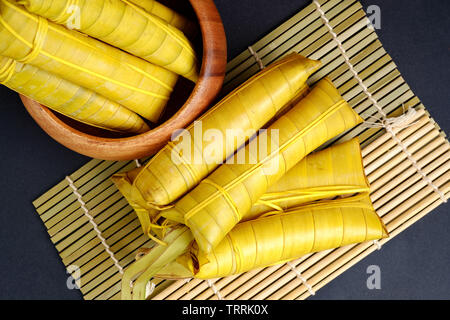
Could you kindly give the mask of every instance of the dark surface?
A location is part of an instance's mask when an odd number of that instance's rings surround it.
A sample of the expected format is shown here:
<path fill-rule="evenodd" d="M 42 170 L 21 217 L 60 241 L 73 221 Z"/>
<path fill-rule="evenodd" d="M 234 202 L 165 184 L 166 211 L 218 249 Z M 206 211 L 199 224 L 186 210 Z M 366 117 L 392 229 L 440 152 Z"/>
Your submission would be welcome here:
<path fill-rule="evenodd" d="M 66 284 L 67 276 L 63 265 L 31 203 L 37 197 L 89 160 L 66 149 L 49 138 L 30 118 L 21 104 L 17 95 L 4 87 L 0 87 L 1 105 L 0 166 L 2 175 L 0 179 L 0 257 L 0 299 L 81 299 L 81 294 L 76 290 L 68 290 Z M 449 266 L 450 260 L 450 237 L 448 233 L 450 223 L 449 204 L 442 206 L 387 244 L 382 250 L 371 255 L 319 291 L 315 299 L 450 299 L 450 288 Z M 385 48 L 397 64 L 405 79 L 443 129 L 450 134 L 448 103 L 450 99 L 449 86 L 449 59 L 450 1 L 426 0 L 417 1 L 405 0 L 371 0 L 362 2 L 365 7 L 375 4 L 380 6 L 382 15 L 381 30 L 377 31 Z M 228 38 L 229 58 L 233 57 L 304 7 L 310 1 L 290 0 L 215 0 L 223 19 Z M 381 290 L 368 290 L 366 286 L 367 275 L 366 270 L 369 265 L 378 265 L 381 269 Z"/>

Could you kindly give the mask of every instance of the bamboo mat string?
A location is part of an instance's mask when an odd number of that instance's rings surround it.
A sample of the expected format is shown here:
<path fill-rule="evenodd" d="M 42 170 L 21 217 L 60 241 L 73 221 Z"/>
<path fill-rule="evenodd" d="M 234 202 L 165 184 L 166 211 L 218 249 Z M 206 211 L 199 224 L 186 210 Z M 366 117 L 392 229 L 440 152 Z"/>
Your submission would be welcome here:
<path fill-rule="evenodd" d="M 262 70 L 265 68 L 265 67 L 261 59 L 257 53 L 256 53 L 252 47 L 253 46 L 248 46 L 248 49 L 250 53 L 255 59 L 261 71 Z"/>
<path fill-rule="evenodd" d="M 373 246 L 374 244 L 377 248 L 377 250 L 381 250 L 382 248 L 382 247 L 379 241 L 377 240 L 373 240 Z"/>
<path fill-rule="evenodd" d="M 313 288 L 302 275 L 300 271 L 290 262 L 285 263 L 289 266 L 291 270 L 295 273 L 297 277 L 303 284 L 307 289 L 309 293 L 313 296 L 315 295 L 315 291 Z"/>
<path fill-rule="evenodd" d="M 404 104 L 402 104 L 403 110 L 403 114 L 397 117 L 387 118 L 384 119 L 372 116 L 368 116 L 376 121 L 370 121 L 366 120 L 363 124 L 368 128 L 385 128 L 385 124 L 388 123 L 391 127 L 395 128 L 401 128 L 401 129 L 413 126 L 417 123 L 417 121 L 411 122 L 412 119 L 416 116 L 417 112 L 416 110 L 412 108 L 405 110 Z"/>
<path fill-rule="evenodd" d="M 120 266 L 119 261 L 115 258 L 114 254 L 110 249 L 110 248 L 98 227 L 98 226 L 94 220 L 93 216 L 90 214 L 82 197 L 74 183 L 72 179 L 68 176 L 66 176 L 66 180 L 68 181 L 69 185 L 73 191 L 73 194 L 77 197 L 77 201 L 79 202 L 84 213 L 93 227 L 95 232 L 97 233 L 97 236 L 100 240 L 105 249 L 105 250 L 113 261 L 119 272 L 121 275 L 124 272 L 122 266 Z"/>
<path fill-rule="evenodd" d="M 224 300 L 224 299 L 220 292 L 213 282 L 212 281 L 208 279 L 207 281 L 206 279 L 206 281 L 208 285 L 217 297 L 220 300 Z"/>
<path fill-rule="evenodd" d="M 413 118 L 415 111 L 409 111 L 414 109 L 410 108 L 406 115 L 395 118 L 389 118 L 377 101 L 370 92 L 369 90 L 350 61 L 346 51 L 330 23 L 318 0 L 313 0 L 314 3 L 323 23 L 328 29 L 333 38 L 336 43 L 350 70 L 368 98 L 376 108 L 382 117 L 380 124 L 391 135 L 393 140 L 399 145 L 416 170 L 421 176 L 424 181 L 440 196 L 442 202 L 446 203 L 447 201 L 445 195 L 433 182 L 422 169 L 416 160 L 408 149 L 396 135 L 393 128 L 397 126 L 401 126 L 405 122 L 405 118 Z"/>
<path fill-rule="evenodd" d="M 154 291 L 156 287 L 156 285 L 151 281 L 149 281 L 146 286 L 145 293 L 146 298 L 150 296 Z"/>
<path fill-rule="evenodd" d="M 137 168 L 140 168 L 142 166 L 139 160 L 137 159 L 134 160 Z"/>

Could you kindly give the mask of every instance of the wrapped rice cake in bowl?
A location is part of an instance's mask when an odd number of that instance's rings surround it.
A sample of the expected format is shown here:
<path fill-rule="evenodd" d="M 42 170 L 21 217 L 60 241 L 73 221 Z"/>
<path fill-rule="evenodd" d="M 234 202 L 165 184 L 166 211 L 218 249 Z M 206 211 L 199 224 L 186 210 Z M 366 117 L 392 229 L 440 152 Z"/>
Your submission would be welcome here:
<path fill-rule="evenodd" d="M 26 108 L 35 121 L 54 139 L 74 151 L 95 158 L 107 160 L 130 160 L 152 155 L 171 138 L 172 133 L 190 123 L 213 102 L 221 88 L 226 66 L 226 40 L 220 17 L 212 0 L 196 1 L 178 1 L 173 5 L 155 1 L 123 0 L 101 0 L 79 1 L 75 4 L 69 0 L 0 0 L 0 83 L 19 93 Z"/>

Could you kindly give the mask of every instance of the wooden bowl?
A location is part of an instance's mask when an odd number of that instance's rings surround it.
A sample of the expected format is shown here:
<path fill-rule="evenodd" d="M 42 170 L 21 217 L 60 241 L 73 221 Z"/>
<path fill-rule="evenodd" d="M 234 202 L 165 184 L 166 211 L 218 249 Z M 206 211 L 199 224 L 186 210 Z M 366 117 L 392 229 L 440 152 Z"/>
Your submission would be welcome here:
<path fill-rule="evenodd" d="M 145 133 L 130 137 L 118 136 L 112 133 L 86 126 L 55 113 L 44 106 L 33 100 L 21 95 L 22 101 L 29 113 L 42 129 L 54 139 L 71 150 L 93 158 L 108 160 L 126 160 L 137 159 L 155 154 L 170 138 L 172 133 L 177 129 L 183 128 L 197 118 L 213 101 L 221 89 L 225 72 L 227 56 L 226 39 L 221 19 L 213 0 L 189 0 L 194 11 L 201 29 L 203 51 L 202 64 L 198 81 L 193 89 L 191 85 L 186 94 L 174 99 L 177 108 L 176 112 L 165 116 L 167 120 Z M 182 90 L 175 88 L 174 93 Z M 181 103 L 175 101 L 182 99 Z"/>

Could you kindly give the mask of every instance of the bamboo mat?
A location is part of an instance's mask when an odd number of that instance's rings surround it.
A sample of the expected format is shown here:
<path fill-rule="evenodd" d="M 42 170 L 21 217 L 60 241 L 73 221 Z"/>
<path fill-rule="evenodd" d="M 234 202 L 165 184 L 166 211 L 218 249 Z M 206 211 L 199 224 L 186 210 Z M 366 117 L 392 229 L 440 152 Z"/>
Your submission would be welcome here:
<path fill-rule="evenodd" d="M 361 125 L 347 132 L 328 144 L 358 136 L 362 145 L 365 170 L 371 184 L 371 197 L 378 214 L 382 217 L 391 235 L 388 239 L 349 246 L 308 255 L 290 263 L 256 270 L 239 275 L 208 281 L 195 280 L 165 281 L 153 280 L 152 299 L 305 299 L 362 259 L 430 212 L 448 198 L 450 190 L 450 145 L 444 134 L 405 82 L 393 61 L 383 48 L 374 31 L 368 24 L 368 20 L 359 2 L 350 0 L 318 0 L 321 12 L 314 2 L 228 63 L 223 93 L 226 93 L 259 71 L 260 67 L 277 60 L 294 50 L 313 59 L 320 59 L 324 65 L 309 81 L 311 86 L 325 75 L 332 79 L 342 95 L 363 118 L 372 122 L 383 115 L 374 105 L 374 100 L 389 117 L 403 114 L 403 107 L 418 110 L 409 125 L 392 129 L 399 141 L 394 141 L 391 134 L 381 127 L 369 128 Z M 120 299 L 121 271 L 132 263 L 137 248 L 154 245 L 142 233 L 136 216 L 110 180 L 112 174 L 134 168 L 139 163 L 92 160 L 69 176 L 73 186 L 65 178 L 33 203 L 66 267 L 75 266 L 80 269 L 81 290 L 85 299 Z M 90 222 L 87 215 L 91 217 L 98 229 Z M 329 22 L 328 28 L 324 23 L 324 16 Z"/>

